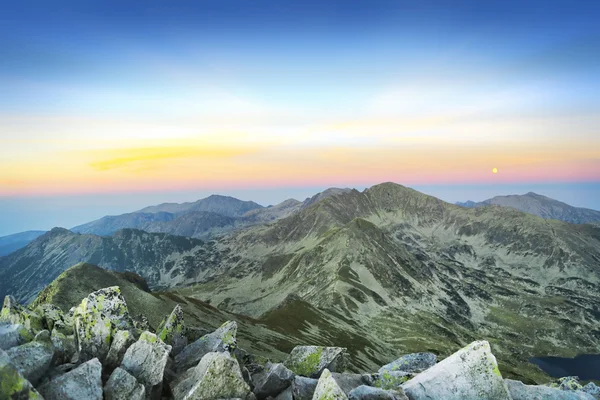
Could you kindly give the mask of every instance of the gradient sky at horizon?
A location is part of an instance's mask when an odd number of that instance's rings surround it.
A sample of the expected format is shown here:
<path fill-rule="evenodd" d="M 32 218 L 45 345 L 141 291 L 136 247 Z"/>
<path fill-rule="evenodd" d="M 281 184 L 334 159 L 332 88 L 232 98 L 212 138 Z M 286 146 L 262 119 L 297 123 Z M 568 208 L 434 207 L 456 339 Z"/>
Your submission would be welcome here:
<path fill-rule="evenodd" d="M 600 3 L 571 1 L 317 1 L 154 1 L 23 1 L 4 4 L 0 21 L 0 200 L 11 213 L 33 211 L 36 199 L 57 199 L 53 213 L 69 213 L 62 204 L 96 196 L 114 199 L 80 217 L 123 210 L 148 193 L 172 193 L 171 201 L 190 200 L 180 193 L 246 193 L 250 196 L 280 190 L 273 200 L 330 186 L 363 187 L 388 180 L 415 187 L 482 185 L 506 189 L 538 185 L 564 188 L 554 197 L 574 200 L 573 187 L 600 187 Z M 581 193 L 579 206 L 597 207 L 592 196 Z M 23 224 L 6 222 L 0 232 L 23 229 Z M 12 221 L 7 212 L 0 210 L 0 221 Z M 30 229 L 48 227 L 50 220 Z"/>

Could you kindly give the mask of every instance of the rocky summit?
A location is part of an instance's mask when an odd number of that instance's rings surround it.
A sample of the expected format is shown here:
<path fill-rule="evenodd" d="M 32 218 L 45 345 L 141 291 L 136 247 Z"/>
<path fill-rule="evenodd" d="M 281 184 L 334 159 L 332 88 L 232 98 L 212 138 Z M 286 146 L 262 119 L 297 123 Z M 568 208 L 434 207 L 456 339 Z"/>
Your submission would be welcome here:
<path fill-rule="evenodd" d="M 436 354 L 422 353 L 398 355 L 395 361 L 380 367 L 378 371 L 362 371 L 361 375 L 347 370 L 347 348 L 312 345 L 298 345 L 282 360 L 271 360 L 253 355 L 238 346 L 236 321 L 226 321 L 217 329 L 198 337 L 186 323 L 183 310 L 178 304 L 153 333 L 131 318 L 128 305 L 118 286 L 99 289 L 82 299 L 79 306 L 66 312 L 54 305 L 22 306 L 9 297 L 5 299 L 0 318 L 0 399 L 41 399 L 54 400 L 73 399 L 122 400 L 162 399 L 189 400 L 237 399 L 256 400 L 271 399 L 314 400 L 351 399 L 428 400 L 432 399 L 457 400 L 483 399 L 502 400 L 541 399 L 599 399 L 599 389 L 592 383 L 582 386 L 575 377 L 566 377 L 548 385 L 527 385 L 519 381 L 504 379 L 488 341 L 476 341 L 437 362 Z M 75 338 L 75 345 L 65 354 L 65 345 L 57 337 L 63 340 L 68 337 Z M 26 327 L 21 323 L 28 320 L 38 321 Z M 174 346 L 181 347 L 177 354 L 173 353 Z"/>

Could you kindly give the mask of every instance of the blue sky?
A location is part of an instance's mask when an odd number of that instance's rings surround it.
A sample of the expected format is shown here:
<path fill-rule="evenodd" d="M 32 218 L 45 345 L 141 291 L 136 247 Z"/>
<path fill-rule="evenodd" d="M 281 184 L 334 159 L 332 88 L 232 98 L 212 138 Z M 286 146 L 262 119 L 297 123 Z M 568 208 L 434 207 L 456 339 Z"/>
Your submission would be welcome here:
<path fill-rule="evenodd" d="M 72 226 L 103 215 L 134 210 L 154 202 L 191 200 L 213 193 L 234 194 L 266 204 L 291 197 L 303 198 L 327 186 L 361 187 L 389 180 L 428 191 L 446 200 L 481 200 L 497 194 L 536 191 L 576 205 L 596 208 L 600 178 L 600 2 L 572 1 L 143 1 L 24 1 L 4 3 L 0 24 L 0 235 L 26 229 L 47 229 L 53 225 Z"/>

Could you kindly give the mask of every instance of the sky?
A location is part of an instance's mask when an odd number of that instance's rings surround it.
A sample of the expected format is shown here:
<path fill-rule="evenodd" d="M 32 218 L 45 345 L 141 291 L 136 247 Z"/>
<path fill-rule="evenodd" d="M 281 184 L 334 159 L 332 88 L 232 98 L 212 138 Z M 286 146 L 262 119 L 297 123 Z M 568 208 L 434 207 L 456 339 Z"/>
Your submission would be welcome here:
<path fill-rule="evenodd" d="M 160 201 L 189 201 L 213 193 L 229 194 L 268 205 L 290 197 L 303 198 L 329 186 L 362 188 L 388 180 L 424 190 L 448 201 L 481 200 L 495 195 L 536 191 L 581 207 L 600 208 L 600 2 L 575 1 L 295 1 L 77 1 L 22 1 L 4 4 L 0 19 L 0 235 L 28 229 L 47 229 L 55 225 L 70 227 L 104 215 L 131 211 Z"/>

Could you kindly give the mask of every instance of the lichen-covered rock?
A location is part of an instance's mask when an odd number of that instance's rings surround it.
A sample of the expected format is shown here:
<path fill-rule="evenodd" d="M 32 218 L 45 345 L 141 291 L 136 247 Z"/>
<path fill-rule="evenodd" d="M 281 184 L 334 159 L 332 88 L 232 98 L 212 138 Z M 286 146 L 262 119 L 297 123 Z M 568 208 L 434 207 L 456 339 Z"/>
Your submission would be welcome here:
<path fill-rule="evenodd" d="M 293 372 L 298 375 L 315 378 L 320 376 L 324 369 L 328 369 L 333 372 L 341 372 L 345 369 L 347 357 L 346 348 L 336 347 L 306 346 L 296 346 L 292 351 L 284 364 Z"/>
<path fill-rule="evenodd" d="M 110 371 L 116 368 L 120 365 L 127 350 L 135 341 L 130 331 L 124 330 L 118 330 L 115 334 L 104 364 L 105 368 Z"/>
<path fill-rule="evenodd" d="M 96 357 L 104 361 L 108 353 L 112 339 L 112 335 L 118 330 L 126 330 L 134 327 L 130 318 L 126 303 L 120 292 L 119 287 L 115 287 L 101 289 L 88 295 L 74 311 L 74 323 L 80 361 L 85 361 L 90 359 Z"/>
<path fill-rule="evenodd" d="M 162 342 L 155 334 L 146 331 L 143 332 L 138 340 L 128 348 L 124 355 L 121 367 L 136 378 L 140 383 L 144 385 L 148 396 L 150 396 L 161 391 L 164 372 L 171 347 Z"/>
<path fill-rule="evenodd" d="M 0 323 L 5 322 L 5 323 L 22 325 L 27 330 L 34 335 L 43 329 L 42 319 L 38 314 L 27 309 L 19 304 L 18 303 L 13 296 L 7 295 L 4 300 L 3 306 L 0 312 Z"/>
<path fill-rule="evenodd" d="M 148 320 L 146 316 L 142 314 L 138 314 L 135 318 L 133 318 L 134 327 L 142 332 L 150 330 L 150 325 Z"/>
<path fill-rule="evenodd" d="M 43 399 L 30 383 L 12 363 L 10 358 L 6 352 L 0 349 L 0 399 L 32 399 Z"/>
<path fill-rule="evenodd" d="M 175 400 L 203 400 L 237 398 L 245 398 L 251 393 L 250 388 L 243 378 L 237 360 L 230 356 L 229 352 L 212 352 L 205 355 L 187 378 L 175 386 L 173 393 Z"/>
<path fill-rule="evenodd" d="M 44 325 L 50 332 L 54 328 L 54 324 L 59 321 L 64 322 L 64 315 L 61 309 L 53 304 L 49 304 L 45 303 L 40 305 L 36 307 L 36 311 L 41 317 Z"/>
<path fill-rule="evenodd" d="M 7 350 L 11 348 L 33 340 L 33 336 L 23 325 L 17 324 L 0 324 L 0 350 Z"/>
<path fill-rule="evenodd" d="M 436 364 L 437 358 L 435 354 L 423 352 L 424 353 L 419 353 L 407 354 L 388 364 L 380 368 L 378 372 L 382 373 L 386 371 L 400 371 L 417 373 L 423 371 Z"/>
<path fill-rule="evenodd" d="M 313 396 L 313 400 L 347 400 L 348 398 L 344 391 L 340 387 L 328 369 L 324 369 L 318 381 L 318 383 Z"/>
<path fill-rule="evenodd" d="M 594 400 L 594 397 L 589 394 L 579 390 L 575 391 L 566 391 L 542 385 L 526 385 L 521 382 L 507 379 L 506 384 L 510 393 L 512 400 Z"/>
<path fill-rule="evenodd" d="M 295 400 L 310 400 L 312 399 L 318 383 L 318 379 L 309 378 L 297 375 L 292 382 L 292 389 L 293 395 Z"/>
<path fill-rule="evenodd" d="M 554 388 L 567 391 L 581 390 L 583 387 L 579 382 L 579 377 L 575 376 L 568 376 L 566 377 L 562 377 L 551 383 L 547 386 Z"/>
<path fill-rule="evenodd" d="M 236 346 L 237 323 L 234 321 L 228 321 L 215 331 L 209 334 L 203 336 L 183 349 L 175 358 L 175 366 L 178 371 L 183 371 L 188 369 L 197 365 L 202 358 L 207 354 L 211 352 L 230 352 L 234 350 Z"/>
<path fill-rule="evenodd" d="M 102 370 L 102 366 L 98 359 L 95 358 L 82 364 L 78 367 L 68 372 L 53 379 L 39 387 L 39 390 L 46 400 L 78 400 L 82 399 L 97 400 L 102 400 L 103 394 L 101 376 Z"/>
<path fill-rule="evenodd" d="M 183 316 L 183 311 L 178 303 L 165 322 L 161 323 L 156 332 L 158 337 L 164 342 L 172 346 L 172 355 L 175 356 L 188 344 L 187 338 L 185 335 L 185 326 Z"/>
<path fill-rule="evenodd" d="M 54 347 L 57 361 L 59 363 L 64 363 L 70 361 L 75 353 L 77 348 L 76 343 L 75 334 L 67 335 L 61 332 L 61 330 L 57 329 L 57 324 L 55 324 L 54 328 L 51 333 L 50 338 L 51 342 Z"/>
<path fill-rule="evenodd" d="M 47 343 L 51 343 L 51 336 L 49 331 L 45 329 L 36 334 L 34 338 L 34 341 L 38 342 Z"/>
<path fill-rule="evenodd" d="M 374 379 L 373 386 L 386 390 L 395 389 L 401 388 L 402 385 L 415 376 L 415 374 L 407 372 L 401 371 L 383 371 L 383 372 L 376 374 Z"/>
<path fill-rule="evenodd" d="M 457 400 L 480 399 L 511 400 L 510 396 L 501 375 L 495 358 L 487 341 L 476 341 L 448 357 L 432 367 L 417 375 L 402 386 L 410 399 L 415 400 L 438 398 L 448 400 Z"/>
<path fill-rule="evenodd" d="M 254 393 L 259 400 L 265 399 L 270 396 L 275 397 L 276 396 L 287 388 L 290 387 L 295 375 L 281 363 L 273 364 L 269 363 L 261 373 L 255 374 L 252 378 L 254 385 Z"/>
<path fill-rule="evenodd" d="M 104 388 L 104 394 L 105 400 L 143 400 L 145 397 L 145 387 L 137 381 L 135 377 L 134 377 L 122 368 L 116 368 L 111 375 Z"/>
<path fill-rule="evenodd" d="M 349 400 L 409 400 L 402 389 L 396 390 L 385 390 L 380 388 L 363 385 L 354 389 L 350 392 L 348 396 Z"/>
<path fill-rule="evenodd" d="M 46 342 L 34 341 L 9 349 L 6 353 L 11 359 L 12 364 L 20 371 L 22 375 L 35 386 L 50 367 L 54 354 L 54 349 L 52 345 L 49 341 Z"/>
<path fill-rule="evenodd" d="M 600 387 L 598 387 L 595 383 L 591 382 L 583 386 L 582 390 L 586 393 L 591 395 L 597 399 L 600 400 Z"/>

